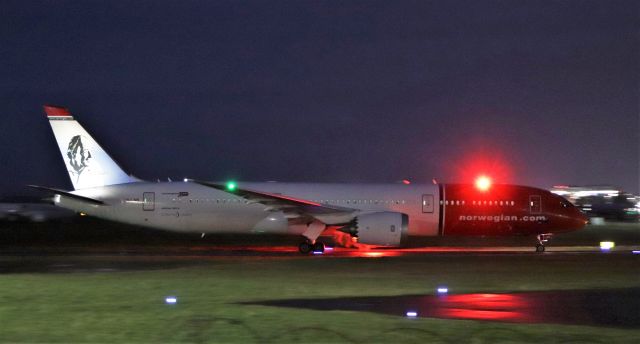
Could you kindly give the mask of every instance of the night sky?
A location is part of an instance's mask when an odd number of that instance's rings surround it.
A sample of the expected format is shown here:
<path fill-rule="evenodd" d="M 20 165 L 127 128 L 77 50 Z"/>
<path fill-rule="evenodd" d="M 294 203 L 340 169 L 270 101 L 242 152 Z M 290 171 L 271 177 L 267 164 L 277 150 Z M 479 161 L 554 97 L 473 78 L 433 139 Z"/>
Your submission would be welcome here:
<path fill-rule="evenodd" d="M 41 105 L 47 103 L 65 105 L 128 172 L 145 179 L 190 177 L 210 180 L 378 182 L 393 182 L 406 178 L 416 182 L 430 182 L 433 177 L 443 182 L 467 181 L 480 171 L 490 173 L 496 181 L 548 187 L 558 184 L 613 184 L 638 193 L 639 169 L 640 1 L 625 1 L 99 1 L 0 1 L 0 103 L 3 121 L 0 131 L 1 195 L 28 193 L 27 184 L 72 188 Z"/>

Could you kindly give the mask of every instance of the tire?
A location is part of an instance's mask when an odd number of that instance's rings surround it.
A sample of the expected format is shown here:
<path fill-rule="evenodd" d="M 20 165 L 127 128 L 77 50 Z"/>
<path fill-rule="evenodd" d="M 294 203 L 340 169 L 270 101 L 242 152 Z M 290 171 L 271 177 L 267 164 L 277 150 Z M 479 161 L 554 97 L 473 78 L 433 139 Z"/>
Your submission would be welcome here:
<path fill-rule="evenodd" d="M 311 252 L 312 246 L 307 242 L 303 242 L 299 244 L 299 252 L 303 254 L 307 254 Z"/>
<path fill-rule="evenodd" d="M 545 246 L 541 244 L 537 244 L 536 247 L 536 252 L 541 253 L 545 251 Z"/>
<path fill-rule="evenodd" d="M 320 242 L 316 242 L 313 246 L 313 250 L 314 254 L 316 252 L 323 253 L 325 249 L 325 245 L 324 244 Z"/>

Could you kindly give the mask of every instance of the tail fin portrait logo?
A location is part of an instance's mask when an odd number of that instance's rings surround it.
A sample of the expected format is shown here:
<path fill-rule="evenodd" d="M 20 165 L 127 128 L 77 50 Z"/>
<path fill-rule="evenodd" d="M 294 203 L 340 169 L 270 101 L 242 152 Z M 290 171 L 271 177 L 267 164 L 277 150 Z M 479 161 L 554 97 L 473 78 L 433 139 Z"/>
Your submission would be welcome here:
<path fill-rule="evenodd" d="M 69 166 L 73 169 L 72 173 L 76 176 L 76 181 L 78 181 L 82 172 L 88 167 L 91 162 L 92 157 L 89 149 L 85 148 L 81 139 L 81 135 L 73 136 L 68 145 L 67 154 Z"/>

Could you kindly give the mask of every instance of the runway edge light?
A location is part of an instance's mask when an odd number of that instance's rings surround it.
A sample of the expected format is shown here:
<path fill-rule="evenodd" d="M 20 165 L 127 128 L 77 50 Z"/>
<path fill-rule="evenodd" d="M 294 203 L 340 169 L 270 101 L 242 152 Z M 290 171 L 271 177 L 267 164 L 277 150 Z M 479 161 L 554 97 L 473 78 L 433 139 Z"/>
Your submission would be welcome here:
<path fill-rule="evenodd" d="M 169 296 L 165 297 L 165 303 L 168 304 L 172 305 L 177 303 L 177 297 L 173 296 Z"/>
<path fill-rule="evenodd" d="M 608 251 L 615 247 L 615 243 L 611 241 L 604 241 L 600 242 L 600 249 L 604 251 Z"/>

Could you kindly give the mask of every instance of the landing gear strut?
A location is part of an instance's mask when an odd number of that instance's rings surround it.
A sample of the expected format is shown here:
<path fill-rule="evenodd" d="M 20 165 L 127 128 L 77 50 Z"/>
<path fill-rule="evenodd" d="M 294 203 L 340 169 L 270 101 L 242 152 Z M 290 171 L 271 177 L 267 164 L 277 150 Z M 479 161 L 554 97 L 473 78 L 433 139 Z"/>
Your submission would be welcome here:
<path fill-rule="evenodd" d="M 549 241 L 551 238 L 551 234 L 539 234 L 537 237 L 538 242 L 536 245 L 536 252 L 537 252 L 541 253 L 545 251 L 545 243 Z"/>
<path fill-rule="evenodd" d="M 299 244 L 299 251 L 303 254 L 307 254 L 313 251 L 315 253 L 324 253 L 324 244 L 315 241 L 326 228 L 326 224 L 318 220 L 315 220 L 307 224 L 307 228 L 302 235 L 305 239 L 305 241 Z"/>

